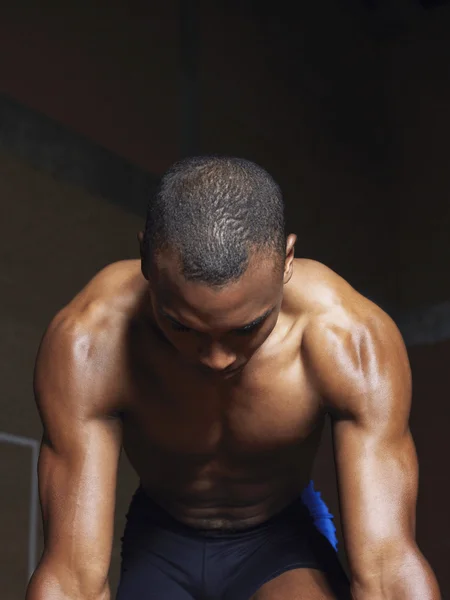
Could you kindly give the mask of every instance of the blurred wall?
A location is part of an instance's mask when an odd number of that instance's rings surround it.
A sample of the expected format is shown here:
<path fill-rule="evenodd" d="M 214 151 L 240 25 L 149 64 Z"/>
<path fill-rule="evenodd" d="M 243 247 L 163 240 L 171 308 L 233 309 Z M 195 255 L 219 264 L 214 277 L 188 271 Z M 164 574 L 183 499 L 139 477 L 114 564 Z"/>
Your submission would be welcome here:
<path fill-rule="evenodd" d="M 398 250 L 398 276 L 397 303 L 398 309 L 403 311 L 444 301 L 450 300 L 450 280 L 448 276 L 450 260 L 450 189 L 448 140 L 450 136 L 450 114 L 448 108 L 450 101 L 450 39 L 448 34 L 450 23 L 450 4 L 422 14 L 421 18 L 416 17 L 404 33 L 385 42 L 386 86 L 396 126 L 395 138 L 396 156 L 395 180 L 392 190 L 392 199 L 399 207 Z"/>
<path fill-rule="evenodd" d="M 450 481 L 443 456 L 448 456 L 450 448 L 447 427 L 450 417 L 449 397 L 450 393 L 449 365 L 450 357 L 450 182 L 448 163 L 448 141 L 450 137 L 450 115 L 448 109 L 450 102 L 450 6 L 443 6 L 415 17 L 401 34 L 385 42 L 386 82 L 396 126 L 395 142 L 397 161 L 395 182 L 392 188 L 392 201 L 398 205 L 398 226 L 397 311 L 411 326 L 411 333 L 423 334 L 409 337 L 417 343 L 409 351 L 413 376 L 413 404 L 411 428 L 416 441 L 420 465 L 420 484 L 417 521 L 417 534 L 420 545 L 436 572 L 440 582 L 443 598 L 450 597 L 450 573 L 448 569 L 450 529 L 448 510 L 450 502 Z"/>
<path fill-rule="evenodd" d="M 178 20 L 177 3 L 173 0 L 149 4 L 142 0 L 81 2 L 71 0 L 58 4 L 47 0 L 37 3 L 27 0 L 20 0 L 0 7 L 0 92 L 9 95 L 31 108 L 43 113 L 134 163 L 154 172 L 164 170 L 179 154 L 179 123 Z"/>
<path fill-rule="evenodd" d="M 418 455 L 420 459 L 420 479 L 417 522 L 417 534 L 422 550 L 433 566 L 441 586 L 442 598 L 448 597 L 450 590 L 450 575 L 448 567 L 450 552 L 450 531 L 448 515 L 448 508 L 450 500 L 450 482 L 446 459 L 449 455 L 449 441 L 450 405 L 448 401 L 450 388 L 449 362 L 450 358 L 450 341 L 445 341 L 432 345 L 422 345 L 410 349 L 410 357 L 412 368 L 414 387 L 414 399 L 411 420 L 411 428 L 416 442 Z"/>
<path fill-rule="evenodd" d="M 300 17 L 286 0 L 276 6 L 248 1 L 227 3 L 186 0 L 149 6 L 140 0 L 124 3 L 80 3 L 70 0 L 58 9 L 46 1 L 37 8 L 32 2 L 21 1 L 0 9 L 0 91 L 61 123 L 150 172 L 158 175 L 183 153 L 228 153 L 254 159 L 275 175 L 285 192 L 290 228 L 299 233 L 298 254 L 324 260 L 365 291 L 389 306 L 393 302 L 388 261 L 391 235 L 375 254 L 371 249 L 382 225 L 384 233 L 390 225 L 383 217 L 389 199 L 382 188 L 390 174 L 389 142 L 391 125 L 382 87 L 382 66 L 375 42 L 361 31 L 355 16 L 344 4 L 330 0 L 302 5 Z M 194 119 L 197 127 L 195 133 L 186 121 Z M 184 138 L 191 133 L 196 137 L 191 141 Z"/>
<path fill-rule="evenodd" d="M 290 229 L 298 234 L 297 255 L 315 258 L 324 262 L 345 276 L 359 289 L 375 298 L 386 307 L 394 304 L 391 261 L 397 219 L 386 219 L 385 214 L 390 201 L 387 191 L 392 174 L 391 139 L 393 125 L 383 88 L 383 63 L 376 42 L 361 29 L 356 15 L 344 3 L 333 0 L 295 4 L 287 1 L 258 3 L 247 0 L 230 4 L 222 2 L 222 9 L 208 10 L 204 2 L 199 17 L 203 52 L 199 56 L 202 147 L 207 151 L 237 152 L 254 159 L 274 174 L 284 190 Z M 384 235 L 383 244 L 379 244 L 380 232 Z"/>

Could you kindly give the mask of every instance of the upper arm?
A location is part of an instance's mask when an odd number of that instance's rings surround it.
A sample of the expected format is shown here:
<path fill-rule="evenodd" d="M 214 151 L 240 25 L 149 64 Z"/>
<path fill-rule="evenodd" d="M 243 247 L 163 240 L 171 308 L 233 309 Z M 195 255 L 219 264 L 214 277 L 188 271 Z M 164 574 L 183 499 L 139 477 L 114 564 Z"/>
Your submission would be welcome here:
<path fill-rule="evenodd" d="M 350 568 L 354 582 L 370 586 L 379 586 L 397 570 L 397 577 L 403 568 L 409 569 L 417 562 L 420 572 L 424 567 L 424 561 L 415 544 L 415 516 L 418 480 L 417 456 L 409 427 L 411 396 L 411 376 L 406 350 L 400 334 L 389 317 L 377 309 L 370 321 L 343 327 L 323 326 L 317 333 L 312 348 L 316 376 L 333 419 L 333 433 L 343 530 Z M 425 592 L 421 597 L 430 598 Z M 411 578 L 418 586 L 416 578 Z"/>
<path fill-rule="evenodd" d="M 375 331 L 363 331 L 353 366 L 346 371 L 339 369 L 334 373 L 335 379 L 332 385 L 338 386 L 330 397 L 330 403 L 335 412 L 333 422 L 333 437 L 342 515 L 350 563 L 355 573 L 367 575 L 381 562 L 395 559 L 395 555 L 414 543 L 416 502 L 418 479 L 417 457 L 409 426 L 411 395 L 410 371 L 402 340 L 391 324 L 379 323 Z"/>
<path fill-rule="evenodd" d="M 105 388 L 106 373 L 102 375 L 103 362 L 97 354 L 89 335 L 78 336 L 72 327 L 63 322 L 50 327 L 41 345 L 35 368 L 35 395 L 44 430 L 39 462 L 39 486 L 44 523 L 45 553 L 36 577 L 42 577 L 46 570 L 44 585 L 57 588 L 69 597 L 76 597 L 75 586 L 95 594 L 106 586 L 112 544 L 116 475 L 120 446 L 120 425 L 118 420 L 110 416 L 105 408 L 105 395 L 110 391 Z"/>

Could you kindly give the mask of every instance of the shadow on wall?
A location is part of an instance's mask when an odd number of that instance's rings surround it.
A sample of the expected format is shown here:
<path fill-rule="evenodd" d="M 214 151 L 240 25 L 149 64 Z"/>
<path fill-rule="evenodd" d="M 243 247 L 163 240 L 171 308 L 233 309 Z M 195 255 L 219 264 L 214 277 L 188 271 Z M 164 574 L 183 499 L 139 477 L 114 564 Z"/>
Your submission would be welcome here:
<path fill-rule="evenodd" d="M 450 405 L 448 401 L 450 385 L 450 374 L 448 366 L 450 362 L 450 340 L 433 344 L 417 346 L 409 349 L 413 378 L 413 401 L 411 419 L 411 428 L 416 444 L 419 459 L 420 475 L 417 522 L 417 538 L 420 547 L 435 571 L 440 585 L 443 599 L 450 597 L 450 573 L 448 566 L 450 551 L 450 521 L 448 517 L 448 508 L 450 504 L 450 481 L 446 459 L 449 455 L 449 443 Z"/>
<path fill-rule="evenodd" d="M 109 151 L 76 134 L 71 132 L 54 120 L 29 110 L 10 98 L 0 95 L 0 149 L 24 160 L 61 181 L 78 186 L 95 195 L 103 197 L 141 216 L 145 214 L 146 205 L 157 184 L 157 177 L 146 172 Z"/>

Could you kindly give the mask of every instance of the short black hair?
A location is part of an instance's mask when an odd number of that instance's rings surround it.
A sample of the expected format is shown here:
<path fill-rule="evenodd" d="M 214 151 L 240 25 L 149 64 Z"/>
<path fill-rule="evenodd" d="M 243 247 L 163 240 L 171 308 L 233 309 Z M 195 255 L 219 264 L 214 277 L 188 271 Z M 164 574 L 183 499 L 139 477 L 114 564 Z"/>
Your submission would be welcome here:
<path fill-rule="evenodd" d="M 155 195 L 149 202 L 144 235 L 143 251 L 148 263 L 163 249 L 173 249 L 177 252 L 183 276 L 188 280 L 195 281 L 218 287 L 239 279 L 247 268 L 252 250 L 265 250 L 280 257 L 280 266 L 284 265 L 286 242 L 284 206 L 281 190 L 270 174 L 260 166 L 248 160 L 231 157 L 204 156 L 184 159 L 176 163 L 164 174 Z"/>

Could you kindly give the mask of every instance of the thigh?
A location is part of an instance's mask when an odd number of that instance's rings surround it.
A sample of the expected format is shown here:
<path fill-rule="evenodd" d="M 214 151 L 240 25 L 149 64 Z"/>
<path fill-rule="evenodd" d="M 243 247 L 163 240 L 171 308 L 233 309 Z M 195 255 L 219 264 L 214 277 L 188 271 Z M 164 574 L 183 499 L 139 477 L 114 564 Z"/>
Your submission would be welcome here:
<path fill-rule="evenodd" d="M 335 584 L 332 585 L 325 573 L 316 569 L 305 568 L 297 569 L 287 571 L 265 583 L 249 600 L 351 600 L 349 589 L 337 589 Z"/>
<path fill-rule="evenodd" d="M 122 542 L 122 553 L 121 576 L 116 600 L 193 600 L 201 581 L 203 558 L 203 543 L 196 540 L 169 515 L 143 492 L 140 488 L 134 496 L 127 515 L 127 521 Z"/>
<path fill-rule="evenodd" d="M 328 600 L 350 600 L 349 585 L 348 579 L 339 562 L 336 552 L 329 542 L 315 527 L 312 523 L 298 512 L 291 518 L 279 520 L 267 531 L 267 536 L 260 548 L 251 555 L 232 577 L 222 600 L 248 600 L 252 597 L 256 600 L 314 600 L 322 598 Z"/>
<path fill-rule="evenodd" d="M 194 600 L 194 597 L 187 592 L 180 584 L 159 569 L 158 567 L 147 562 L 143 562 L 140 564 L 136 564 L 122 573 L 116 597 L 116 600 Z"/>

